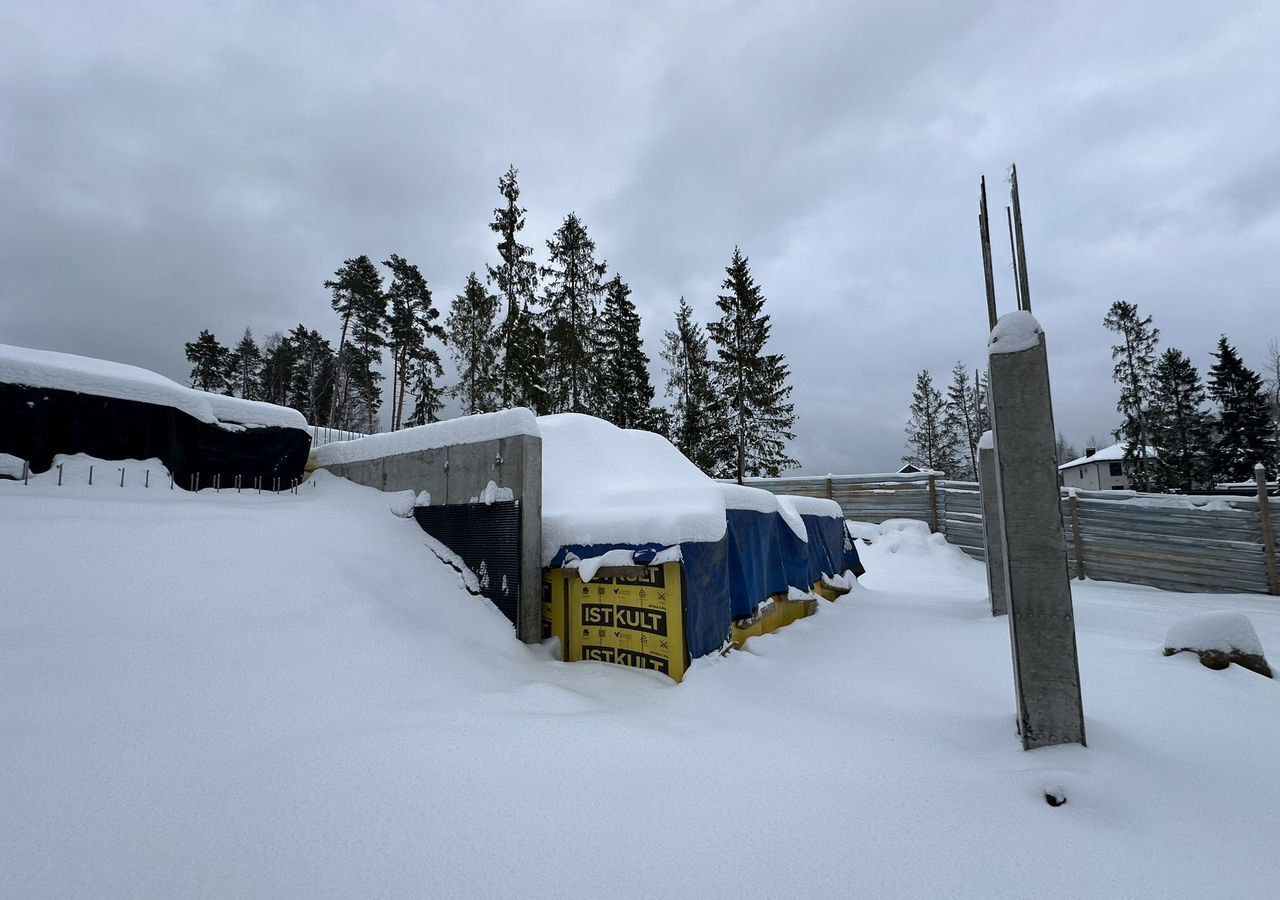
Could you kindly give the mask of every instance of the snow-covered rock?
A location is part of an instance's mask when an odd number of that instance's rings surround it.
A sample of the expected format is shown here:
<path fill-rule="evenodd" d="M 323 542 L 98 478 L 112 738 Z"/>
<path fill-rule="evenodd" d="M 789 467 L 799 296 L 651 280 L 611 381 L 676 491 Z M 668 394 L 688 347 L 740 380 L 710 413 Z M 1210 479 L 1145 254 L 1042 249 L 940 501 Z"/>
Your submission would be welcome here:
<path fill-rule="evenodd" d="M 1163 652 L 1167 656 L 1184 651 L 1194 652 L 1199 656 L 1202 664 L 1211 669 L 1224 669 L 1232 662 L 1271 678 L 1271 670 L 1266 661 L 1261 642 L 1250 620 L 1242 613 L 1231 611 L 1213 611 L 1190 616 L 1177 621 L 1168 629 Z"/>

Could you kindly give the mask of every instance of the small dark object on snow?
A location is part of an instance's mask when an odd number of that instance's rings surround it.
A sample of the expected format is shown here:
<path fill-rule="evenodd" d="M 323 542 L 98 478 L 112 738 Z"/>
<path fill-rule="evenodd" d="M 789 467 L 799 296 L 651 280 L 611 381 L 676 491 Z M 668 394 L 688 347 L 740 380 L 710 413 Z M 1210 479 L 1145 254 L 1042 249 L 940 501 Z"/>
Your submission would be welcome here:
<path fill-rule="evenodd" d="M 1187 647 L 1177 649 L 1166 647 L 1163 652 L 1166 657 L 1179 652 L 1191 652 L 1197 654 L 1202 665 L 1212 670 L 1223 670 L 1233 663 L 1269 678 L 1274 676 L 1266 660 L 1262 655 L 1245 653 L 1234 650 L 1227 652 L 1220 650 L 1199 650 Z"/>
<path fill-rule="evenodd" d="M 1059 807 L 1067 803 L 1065 795 L 1060 792 L 1045 792 L 1044 797 L 1046 802 L 1052 807 Z"/>

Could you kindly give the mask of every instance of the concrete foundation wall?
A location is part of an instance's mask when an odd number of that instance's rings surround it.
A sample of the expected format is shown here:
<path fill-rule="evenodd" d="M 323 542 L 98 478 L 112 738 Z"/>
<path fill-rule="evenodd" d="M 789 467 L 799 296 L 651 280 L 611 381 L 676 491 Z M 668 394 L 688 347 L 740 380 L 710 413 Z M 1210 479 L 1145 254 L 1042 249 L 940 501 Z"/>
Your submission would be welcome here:
<path fill-rule="evenodd" d="M 432 506 L 465 504 L 478 501 L 490 482 L 509 490 L 521 504 L 521 593 L 517 624 L 520 639 L 528 643 L 540 641 L 542 590 L 541 563 L 541 524 L 542 450 L 540 437 L 522 435 L 399 454 L 376 459 L 330 465 L 325 467 L 330 472 L 360 484 L 386 491 L 429 492 Z"/>

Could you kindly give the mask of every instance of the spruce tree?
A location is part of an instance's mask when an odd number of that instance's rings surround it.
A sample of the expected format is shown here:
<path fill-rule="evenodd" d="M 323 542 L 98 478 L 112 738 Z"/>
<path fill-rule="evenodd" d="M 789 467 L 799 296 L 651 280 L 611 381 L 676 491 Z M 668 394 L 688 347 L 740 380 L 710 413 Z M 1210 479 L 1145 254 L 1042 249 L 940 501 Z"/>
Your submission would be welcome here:
<path fill-rule="evenodd" d="M 980 429 L 981 424 L 980 417 L 981 399 L 978 385 L 970 381 L 967 367 L 958 361 L 953 369 L 953 379 L 947 390 L 945 415 L 948 426 L 953 430 L 960 452 L 957 466 L 954 471 L 953 476 L 965 480 L 976 480 L 978 444 L 984 429 Z"/>
<path fill-rule="evenodd" d="M 1158 455 L 1153 462 L 1154 487 L 1163 492 L 1178 490 L 1186 492 L 1210 486 L 1212 480 L 1209 453 L 1212 445 L 1210 420 L 1203 408 L 1206 398 L 1206 392 L 1196 368 L 1180 350 L 1169 348 L 1160 355 L 1154 370 L 1151 403 L 1152 434 Z"/>
<path fill-rule="evenodd" d="M 228 387 L 232 395 L 247 399 L 258 399 L 258 383 L 262 360 L 262 356 L 250 328 L 246 328 L 241 340 L 228 356 Z"/>
<path fill-rule="evenodd" d="M 443 372 L 439 355 L 433 351 L 428 355 L 419 355 L 411 359 L 409 363 L 412 375 L 412 397 L 414 401 L 414 409 L 410 415 L 402 419 L 401 427 L 409 427 L 431 423 L 439 420 L 439 413 L 443 405 L 444 389 L 440 382 Z"/>
<path fill-rule="evenodd" d="M 259 370 L 256 390 L 258 399 L 279 405 L 289 405 L 289 388 L 292 380 L 295 361 L 293 346 L 281 332 L 272 332 L 263 339 L 261 352 L 262 362 Z"/>
<path fill-rule="evenodd" d="M 786 443 L 794 439 L 794 408 L 790 401 L 789 369 L 782 355 L 764 352 L 771 332 L 770 316 L 763 312 L 765 297 L 750 273 L 748 260 L 736 246 L 717 303 L 723 315 L 707 327 L 716 346 L 715 385 L 723 404 L 726 435 L 718 475 L 736 478 L 739 484 L 746 477 L 775 477 L 798 463 L 786 453 Z"/>
<path fill-rule="evenodd" d="M 459 380 L 452 393 L 461 400 L 464 415 L 494 411 L 497 403 L 498 377 L 496 366 L 497 346 L 494 321 L 498 310 L 498 300 L 472 272 L 468 277 L 464 290 L 454 301 L 445 325 L 448 344 L 457 366 Z"/>
<path fill-rule="evenodd" d="M 414 382 L 415 400 L 436 391 L 435 380 L 443 373 L 438 352 L 428 343 L 429 339 L 444 340 L 444 330 L 437 322 L 439 311 L 434 307 L 431 292 L 418 267 L 395 253 L 382 263 L 392 271 L 392 282 L 388 289 L 387 344 L 392 356 L 393 373 L 391 430 L 396 430 L 404 425 L 407 395 L 410 381 Z M 429 397 L 421 402 L 429 406 L 433 402 Z"/>
<path fill-rule="evenodd" d="M 1275 449 L 1272 432 L 1269 406 L 1261 378 L 1244 364 L 1233 346 L 1222 336 L 1213 355 L 1215 362 L 1210 369 L 1209 393 L 1219 406 L 1217 425 L 1217 440 L 1211 455 L 1215 477 L 1220 481 L 1237 482 L 1252 480 L 1254 467 L 1258 462 L 1267 465 L 1274 460 Z"/>
<path fill-rule="evenodd" d="M 654 430 L 656 417 L 652 405 L 654 393 L 648 370 L 649 360 L 644 352 L 640 335 L 641 319 L 630 297 L 630 288 L 617 274 L 605 285 L 605 297 L 600 326 L 598 355 L 600 360 L 598 414 L 621 428 Z"/>
<path fill-rule="evenodd" d="M 502 337 L 505 342 L 502 369 L 508 394 L 505 405 L 525 407 L 540 415 L 552 412 L 547 382 L 548 361 L 546 336 L 538 322 L 538 317 L 525 305 L 517 314 L 515 321 Z"/>
<path fill-rule="evenodd" d="M 190 383 L 193 388 L 209 392 L 220 393 L 225 391 L 228 383 L 230 351 L 220 343 L 214 334 L 207 330 L 202 330 L 195 341 L 186 343 L 185 348 L 186 358 L 191 364 Z"/>
<path fill-rule="evenodd" d="M 547 343 L 547 365 L 550 372 L 549 399 L 553 412 L 592 412 L 596 397 L 596 334 L 599 298 L 603 292 L 602 280 L 607 266 L 595 260 L 595 245 L 577 215 L 571 212 L 547 244 L 551 264 L 542 269 Z"/>
<path fill-rule="evenodd" d="M 918 374 L 910 408 L 911 416 L 906 429 L 906 439 L 911 453 L 903 457 L 903 462 L 910 462 L 924 469 L 950 474 L 956 471 L 959 465 L 960 443 L 956 431 L 948 421 L 946 404 L 940 392 L 935 389 L 930 372 L 926 369 Z"/>
<path fill-rule="evenodd" d="M 386 300 L 382 291 L 382 278 L 375 265 L 366 254 L 346 261 L 324 285 L 332 292 L 331 304 L 342 320 L 338 353 L 338 385 L 333 397 L 330 420 L 336 426 L 355 430 L 364 427 L 370 434 L 376 430 L 376 419 L 381 400 L 381 390 L 377 384 L 384 378 L 376 367 L 382 362 L 381 348 L 385 343 Z"/>
<path fill-rule="evenodd" d="M 1056 463 L 1060 466 L 1065 464 L 1074 460 L 1080 455 L 1074 446 L 1072 446 L 1060 430 L 1057 434 L 1055 450 Z"/>
<path fill-rule="evenodd" d="M 287 404 L 302 413 L 314 425 L 336 427 L 336 423 L 329 418 L 334 407 L 333 399 L 337 389 L 337 357 L 329 341 L 317 331 L 300 324 L 287 335 L 286 341 L 291 349 L 293 364 Z"/>
<path fill-rule="evenodd" d="M 521 316 L 533 303 L 537 286 L 537 266 L 532 257 L 532 247 L 520 243 L 519 234 L 524 227 L 526 210 L 519 205 L 518 170 L 512 165 L 499 180 L 498 187 L 505 204 L 496 208 L 489 228 L 500 237 L 497 246 L 500 263 L 496 266 L 488 266 L 487 281 L 496 286 L 499 299 L 504 308 L 499 334 L 500 400 L 503 406 L 529 405 L 532 397 L 541 392 L 541 380 L 530 366 L 526 349 L 531 336 L 528 330 L 529 322 L 520 322 Z"/>
<path fill-rule="evenodd" d="M 676 317 L 676 329 L 666 331 L 661 356 L 668 366 L 663 370 L 667 377 L 666 396 L 674 398 L 667 435 L 677 449 L 708 475 L 716 471 L 720 453 L 720 443 L 724 430 L 720 423 L 721 410 L 715 391 L 707 341 L 701 327 L 694 319 L 691 306 L 681 296 Z"/>
<path fill-rule="evenodd" d="M 1112 357 L 1116 361 L 1112 376 L 1121 391 L 1117 407 L 1123 418 L 1120 430 L 1124 443 L 1125 471 L 1131 486 L 1137 491 L 1146 491 L 1152 488 L 1151 465 L 1148 453 L 1152 437 L 1148 402 L 1154 371 L 1159 330 L 1152 327 L 1152 316 L 1140 317 L 1136 305 L 1119 299 L 1113 303 L 1104 319 L 1104 326 L 1120 335 L 1121 341 L 1112 347 Z"/>

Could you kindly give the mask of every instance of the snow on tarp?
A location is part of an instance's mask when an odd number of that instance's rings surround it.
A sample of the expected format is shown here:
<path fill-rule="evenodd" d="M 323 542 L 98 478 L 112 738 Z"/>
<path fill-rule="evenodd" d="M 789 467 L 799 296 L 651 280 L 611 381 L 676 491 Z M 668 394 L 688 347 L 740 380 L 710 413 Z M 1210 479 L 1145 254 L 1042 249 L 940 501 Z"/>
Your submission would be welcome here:
<path fill-rule="evenodd" d="M 467 416 L 346 441 L 330 442 L 312 451 L 312 462 L 318 467 L 371 460 L 403 454 L 523 435 L 539 434 L 537 420 L 532 412 L 522 407 L 496 412 Z"/>
<path fill-rule="evenodd" d="M 536 422 L 542 437 L 543 471 L 543 514 L 542 531 L 543 565 L 548 565 L 563 547 L 614 544 L 667 546 L 692 542 L 711 543 L 721 540 L 726 530 L 724 499 L 719 487 L 662 436 L 647 432 L 621 429 L 598 418 L 577 414 L 542 416 Z"/>
<path fill-rule="evenodd" d="M 0 383 L 72 392 L 152 404 L 177 409 L 202 422 L 223 425 L 271 426 L 307 429 L 305 418 L 296 410 L 271 404 L 212 394 L 183 386 L 154 372 L 139 367 L 83 356 L 0 344 Z"/>

